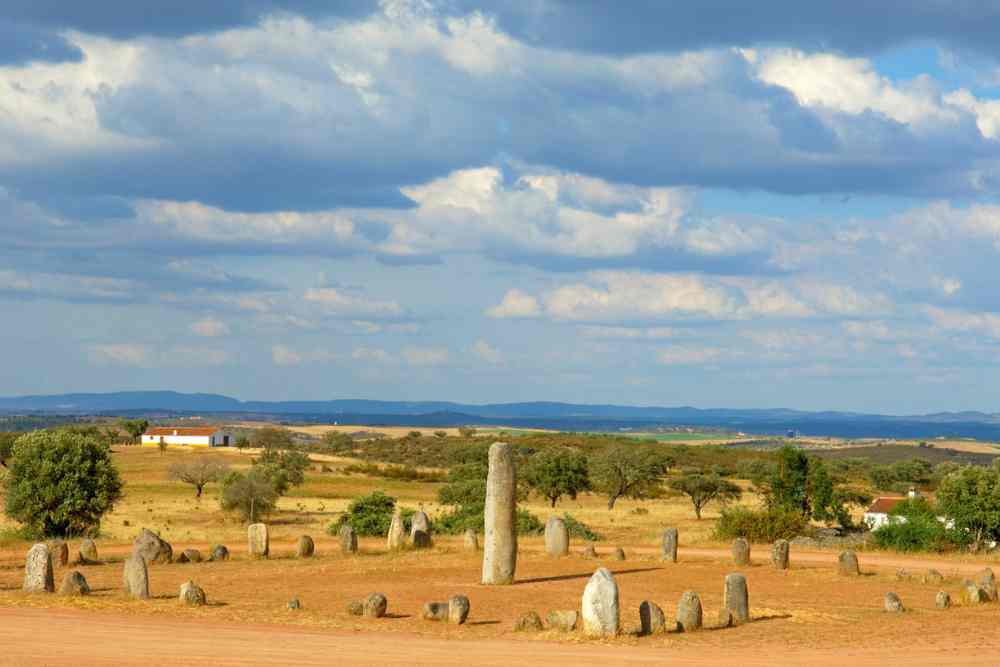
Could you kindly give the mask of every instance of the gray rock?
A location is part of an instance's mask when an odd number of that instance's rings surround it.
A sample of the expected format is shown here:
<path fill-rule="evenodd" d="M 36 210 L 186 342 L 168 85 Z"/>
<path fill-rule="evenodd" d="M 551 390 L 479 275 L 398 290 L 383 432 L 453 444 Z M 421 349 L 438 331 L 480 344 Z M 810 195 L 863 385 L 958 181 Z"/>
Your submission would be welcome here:
<path fill-rule="evenodd" d="M 315 552 L 315 545 L 313 539 L 307 535 L 301 535 L 298 539 L 296 545 L 296 558 L 309 558 L 313 556 Z"/>
<path fill-rule="evenodd" d="M 479 551 L 479 546 L 478 535 L 474 529 L 470 528 L 464 532 L 463 544 L 464 548 L 469 551 Z"/>
<path fill-rule="evenodd" d="M 204 606 L 206 603 L 206 596 L 204 591 L 192 581 L 189 580 L 180 586 L 179 601 L 183 604 L 191 606 Z"/>
<path fill-rule="evenodd" d="M 673 563 L 677 563 L 677 553 L 679 537 L 678 528 L 670 527 L 665 529 L 662 536 L 661 553 L 661 561 Z"/>
<path fill-rule="evenodd" d="M 983 603 L 988 601 L 988 596 L 975 581 L 967 579 L 963 581 L 961 596 L 963 604 L 971 605 Z"/>
<path fill-rule="evenodd" d="M 89 594 L 91 590 L 84 576 L 79 572 L 74 570 L 66 573 L 63 578 L 58 591 L 59 595 L 76 596 L 81 596 Z"/>
<path fill-rule="evenodd" d="M 789 553 L 790 549 L 789 542 L 784 539 L 779 539 L 772 545 L 771 556 L 771 561 L 774 568 L 780 570 L 785 570 L 789 569 Z"/>
<path fill-rule="evenodd" d="M 380 593 L 371 593 L 364 600 L 362 606 L 362 615 L 369 618 L 380 618 L 384 617 L 387 611 L 388 602 L 386 596 Z"/>
<path fill-rule="evenodd" d="M 686 591 L 682 595 L 677 607 L 676 620 L 678 630 L 682 632 L 691 632 L 701 629 L 703 622 L 703 608 L 699 597 L 694 591 Z"/>
<path fill-rule="evenodd" d="M 395 551 L 404 548 L 405 544 L 405 534 L 403 522 L 400 509 L 397 507 L 394 512 L 387 536 L 387 548 L 391 551 Z"/>
<path fill-rule="evenodd" d="M 899 613 L 905 611 L 904 607 L 898 595 L 893 592 L 887 592 L 884 597 L 884 611 L 892 613 Z"/>
<path fill-rule="evenodd" d="M 220 562 L 229 560 L 230 556 L 228 548 L 223 545 L 212 545 L 210 552 L 210 556 L 209 560 L 213 562 Z"/>
<path fill-rule="evenodd" d="M 583 629 L 585 634 L 592 637 L 601 637 L 618 635 L 620 624 L 619 597 L 618 587 L 611 573 L 605 568 L 599 568 L 590 579 L 584 591 L 581 603 Z"/>
<path fill-rule="evenodd" d="M 646 600 L 640 603 L 639 610 L 641 634 L 645 635 L 660 634 L 666 632 L 666 623 L 665 616 L 661 608 L 651 601 Z"/>
<path fill-rule="evenodd" d="M 178 564 L 184 564 L 189 562 L 187 555 L 183 552 L 175 559 L 177 560 L 173 561 Z"/>
<path fill-rule="evenodd" d="M 618 561 L 626 561 L 626 556 L 624 550 L 620 547 L 616 547 L 612 555 L 613 560 Z"/>
<path fill-rule="evenodd" d="M 544 539 L 545 549 L 548 556 L 555 557 L 559 557 L 566 556 L 569 551 L 569 533 L 564 520 L 559 517 L 553 516 L 548 519 L 545 528 Z"/>
<path fill-rule="evenodd" d="M 25 575 L 22 589 L 27 592 L 55 592 L 52 556 L 48 545 L 43 543 L 36 543 L 28 552 L 25 565 Z"/>
<path fill-rule="evenodd" d="M 441 621 L 447 621 L 449 616 L 449 605 L 445 602 L 429 602 L 424 605 L 422 613 L 422 618 L 426 620 Z"/>
<path fill-rule="evenodd" d="M 125 593 L 128 597 L 136 599 L 147 599 L 150 597 L 147 563 L 146 559 L 138 553 L 133 553 L 130 557 L 125 560 L 123 570 L 123 581 Z"/>
<path fill-rule="evenodd" d="M 349 614 L 355 616 L 362 616 L 364 612 L 364 602 L 360 601 L 352 601 L 348 603 L 346 610 Z"/>
<path fill-rule="evenodd" d="M 269 535 L 268 526 L 263 523 L 256 523 L 248 526 L 248 552 L 251 559 L 266 559 L 269 555 Z"/>
<path fill-rule="evenodd" d="M 575 610 L 553 610 L 548 613 L 546 617 L 546 622 L 550 629 L 556 630 L 562 632 L 571 632 L 576 629 L 579 622 L 579 613 Z"/>
<path fill-rule="evenodd" d="M 353 527 L 348 524 L 344 524 L 339 531 L 339 540 L 342 553 L 349 554 L 354 554 L 358 552 L 358 540 L 356 532 Z"/>
<path fill-rule="evenodd" d="M 949 593 L 945 591 L 939 591 L 935 598 L 935 606 L 940 609 L 947 609 L 951 607 L 951 598 Z"/>
<path fill-rule="evenodd" d="M 940 572 L 935 569 L 929 569 L 922 579 L 923 583 L 936 584 L 944 583 L 944 576 Z"/>
<path fill-rule="evenodd" d="M 173 559 L 173 551 L 171 545 L 149 529 L 143 528 L 133 543 L 133 553 L 143 558 L 148 565 L 163 563 L 170 563 Z"/>
<path fill-rule="evenodd" d="M 733 542 L 732 549 L 733 562 L 738 566 L 750 566 L 750 543 L 744 538 L 738 538 Z"/>
<path fill-rule="evenodd" d="M 543 630 L 542 620 L 536 611 L 528 611 L 521 616 L 516 622 L 514 628 L 515 632 L 538 632 Z"/>
<path fill-rule="evenodd" d="M 412 547 L 417 549 L 426 548 L 430 548 L 432 545 L 431 531 L 429 518 L 425 512 L 421 511 L 416 511 L 411 519 L 411 527 L 410 542 Z"/>
<path fill-rule="evenodd" d="M 84 538 L 80 544 L 78 556 L 79 558 L 79 562 L 83 564 L 90 563 L 98 563 L 99 561 L 97 546 L 94 540 L 90 538 Z"/>
<path fill-rule="evenodd" d="M 722 625 L 737 625 L 746 623 L 750 620 L 747 582 L 744 575 L 737 573 L 731 573 L 725 577 L 723 612 L 720 620 Z"/>
<path fill-rule="evenodd" d="M 202 562 L 203 558 L 201 553 L 198 549 L 188 548 L 190 549 L 185 549 L 182 553 L 186 558 L 188 562 L 197 563 Z"/>
<path fill-rule="evenodd" d="M 53 566 L 64 567 L 69 564 L 69 548 L 67 543 L 62 540 L 53 540 L 48 543 L 49 548 L 53 561 Z"/>
<path fill-rule="evenodd" d="M 583 557 L 587 559 L 596 559 L 598 556 L 595 546 L 592 544 L 588 544 L 585 548 L 583 552 Z"/>
<path fill-rule="evenodd" d="M 852 551 L 843 551 L 838 558 L 838 573 L 843 576 L 860 576 L 860 570 L 856 554 Z"/>
<path fill-rule="evenodd" d="M 482 583 L 486 585 L 499 585 L 512 583 L 515 577 L 517 556 L 516 510 L 516 494 L 517 490 L 516 469 L 513 449 L 510 444 L 497 442 L 492 444 L 489 451 L 489 468 L 487 480 L 485 511 L 485 532 L 483 556 Z"/>
<path fill-rule="evenodd" d="M 465 623 L 470 612 L 470 602 L 467 596 L 457 595 L 449 598 L 448 603 L 448 621 L 452 624 L 461 625 Z"/>
<path fill-rule="evenodd" d="M 286 606 L 288 610 L 297 610 L 301 609 L 301 604 L 298 598 L 294 598 L 289 600 Z"/>
<path fill-rule="evenodd" d="M 994 602 L 998 601 L 998 588 L 996 578 L 991 568 L 986 568 L 978 574 L 976 581 L 979 587 L 984 593 L 988 600 Z"/>

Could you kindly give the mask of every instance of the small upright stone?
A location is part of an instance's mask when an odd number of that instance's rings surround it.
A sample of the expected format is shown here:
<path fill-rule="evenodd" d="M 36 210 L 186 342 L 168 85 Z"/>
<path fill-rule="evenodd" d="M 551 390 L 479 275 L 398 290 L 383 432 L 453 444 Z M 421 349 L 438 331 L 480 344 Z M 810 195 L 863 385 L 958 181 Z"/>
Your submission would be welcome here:
<path fill-rule="evenodd" d="M 559 557 L 566 556 L 569 551 L 569 533 L 565 521 L 559 517 L 553 516 L 548 519 L 545 528 L 544 539 L 545 549 L 548 556 L 555 557 Z"/>
<path fill-rule="evenodd" d="M 514 628 L 515 632 L 539 632 L 543 630 L 542 620 L 536 611 L 528 611 L 521 616 L 516 622 Z"/>
<path fill-rule="evenodd" d="M 747 582 L 744 575 L 737 573 L 732 573 L 725 577 L 723 609 L 720 619 L 723 625 L 737 625 L 746 623 L 750 620 Z"/>
<path fill-rule="evenodd" d="M 209 560 L 213 562 L 220 562 L 229 560 L 230 556 L 228 548 L 223 545 L 212 545 L 210 552 L 210 556 Z"/>
<path fill-rule="evenodd" d="M 579 621 L 579 612 L 575 610 L 553 610 L 548 613 L 546 617 L 546 622 L 550 628 L 562 632 L 571 632 L 576 629 Z"/>
<path fill-rule="evenodd" d="M 364 612 L 364 602 L 355 600 L 348 603 L 346 609 L 349 614 L 355 616 L 362 616 Z"/>
<path fill-rule="evenodd" d="M 787 570 L 789 567 L 789 542 L 784 539 L 779 539 L 772 545 L 771 558 L 772 564 L 775 569 L 782 570 Z"/>
<path fill-rule="evenodd" d="M 184 564 L 189 562 L 187 555 L 183 552 L 182 551 L 174 562 L 178 564 Z"/>
<path fill-rule="evenodd" d="M 614 561 L 626 561 L 626 556 L 623 548 L 617 546 L 614 551 L 612 556 Z"/>
<path fill-rule="evenodd" d="M 362 615 L 369 618 L 381 618 L 385 616 L 388 604 L 386 596 L 380 593 L 372 593 L 367 596 L 363 602 Z"/>
<path fill-rule="evenodd" d="M 69 548 L 67 543 L 62 540 L 54 540 L 48 543 L 48 544 L 53 561 L 53 565 L 59 567 L 66 567 L 69 563 Z"/>
<path fill-rule="evenodd" d="M 692 632 L 701 628 L 703 621 L 703 611 L 701 602 L 699 597 L 694 591 L 686 591 L 682 595 L 677 607 L 676 619 L 677 629 L 682 632 Z"/>
<path fill-rule="evenodd" d="M 661 561 L 673 563 L 677 563 L 677 554 L 679 533 L 677 528 L 673 527 L 669 527 L 664 530 L 662 537 L 661 552 Z"/>
<path fill-rule="evenodd" d="M 315 545 L 313 539 L 307 535 L 303 535 L 298 538 L 296 545 L 296 558 L 309 558 L 313 556 L 315 552 Z"/>
<path fill-rule="evenodd" d="M 200 551 L 196 549 L 191 548 L 185 549 L 182 553 L 186 558 L 187 561 L 193 563 L 200 563 L 203 559 Z"/>
<path fill-rule="evenodd" d="M 84 538 L 80 544 L 78 556 L 80 564 L 96 563 L 99 562 L 97 546 L 94 540 L 90 538 Z"/>
<path fill-rule="evenodd" d="M 581 606 L 584 633 L 588 636 L 595 637 L 615 636 L 619 633 L 619 594 L 618 587 L 611 573 L 605 568 L 599 568 L 590 579 L 583 594 Z"/>
<path fill-rule="evenodd" d="M 387 536 L 387 548 L 391 551 L 395 551 L 404 548 L 405 544 L 405 532 L 401 512 L 398 506 L 394 512 L 391 521 L 389 530 Z"/>
<path fill-rule="evenodd" d="M 133 553 L 138 555 L 144 559 L 148 565 L 160 563 L 171 563 L 173 559 L 173 551 L 171 545 L 155 533 L 144 527 L 133 543 Z"/>
<path fill-rule="evenodd" d="M 486 489 L 485 514 L 485 531 L 483 555 L 482 583 L 486 585 L 500 585 L 513 583 L 515 577 L 517 556 L 516 507 L 517 484 L 514 451 L 510 444 L 497 442 L 492 444 L 489 450 L 489 462 Z"/>
<path fill-rule="evenodd" d="M 969 605 L 982 603 L 988 600 L 987 594 L 981 589 L 977 582 L 967 579 L 964 580 L 961 595 L 963 604 Z"/>
<path fill-rule="evenodd" d="M 898 595 L 893 592 L 887 592 L 884 597 L 884 611 L 892 613 L 899 613 L 905 611 L 904 607 Z"/>
<path fill-rule="evenodd" d="M 422 613 L 423 620 L 446 621 L 449 615 L 449 605 L 445 602 L 429 602 L 424 605 Z"/>
<path fill-rule="evenodd" d="M 340 529 L 339 534 L 339 539 L 342 553 L 349 554 L 353 554 L 358 552 L 358 541 L 356 532 L 352 526 L 348 524 L 344 524 Z"/>
<path fill-rule="evenodd" d="M 666 632 L 666 623 L 664 614 L 661 608 L 651 601 L 645 600 L 640 604 L 639 609 L 641 632 L 642 635 L 660 634 Z"/>
<path fill-rule="evenodd" d="M 189 580 L 180 586 L 179 601 L 184 604 L 191 606 L 204 606 L 206 603 L 206 596 L 203 590 L 192 581 Z"/>
<path fill-rule="evenodd" d="M 733 562 L 738 566 L 750 566 L 750 543 L 744 538 L 738 538 L 733 542 L 732 549 Z"/>
<path fill-rule="evenodd" d="M 25 565 L 25 575 L 22 589 L 27 592 L 55 592 L 52 556 L 48 545 L 43 543 L 36 543 L 28 552 Z"/>
<path fill-rule="evenodd" d="M 992 568 L 986 568 L 978 574 L 976 582 L 989 601 L 995 602 L 998 601 L 998 590 L 997 581 Z"/>
<path fill-rule="evenodd" d="M 297 610 L 301 609 L 301 604 L 298 598 L 294 598 L 289 600 L 286 606 L 288 610 Z"/>
<path fill-rule="evenodd" d="M 593 544 L 588 544 L 585 548 L 583 552 L 583 557 L 587 559 L 595 559 L 598 557 L 596 549 Z"/>
<path fill-rule="evenodd" d="M 950 608 L 951 604 L 951 598 L 949 593 L 945 591 L 939 591 L 935 598 L 935 606 L 939 609 L 946 609 Z"/>
<path fill-rule="evenodd" d="M 76 596 L 81 596 L 89 594 L 91 590 L 84 576 L 76 570 L 65 573 L 58 591 L 59 595 Z"/>
<path fill-rule="evenodd" d="M 478 536 L 475 529 L 469 528 L 464 532 L 463 545 L 465 550 L 470 551 L 478 551 L 479 547 Z"/>
<path fill-rule="evenodd" d="M 128 597 L 136 599 L 147 599 L 150 597 L 149 588 L 148 571 L 146 563 L 146 559 L 137 553 L 133 553 L 124 563 L 123 574 L 123 580 L 125 592 Z"/>
<path fill-rule="evenodd" d="M 410 541 L 412 546 L 417 549 L 424 548 L 430 548 L 432 544 L 430 524 L 429 518 L 425 512 L 421 511 L 416 511 L 411 519 L 411 530 Z"/>
<path fill-rule="evenodd" d="M 469 599 L 465 596 L 457 595 L 449 598 L 448 603 L 448 620 L 450 624 L 460 625 L 464 624 L 470 612 L 470 604 Z"/>
<path fill-rule="evenodd" d="M 860 571 L 857 556 L 853 551 L 846 551 L 841 553 L 838 559 L 838 571 L 841 576 L 860 576 Z"/>
<path fill-rule="evenodd" d="M 248 551 L 251 559 L 266 559 L 269 555 L 269 535 L 268 526 L 263 523 L 256 523 L 248 526 Z"/>

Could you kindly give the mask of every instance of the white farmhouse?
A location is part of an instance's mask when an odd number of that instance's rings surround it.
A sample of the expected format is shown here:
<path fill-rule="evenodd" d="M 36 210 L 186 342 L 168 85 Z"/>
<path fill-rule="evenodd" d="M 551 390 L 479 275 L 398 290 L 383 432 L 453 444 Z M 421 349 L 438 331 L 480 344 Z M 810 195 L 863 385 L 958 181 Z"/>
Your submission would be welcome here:
<path fill-rule="evenodd" d="M 900 503 L 906 500 L 906 497 L 877 497 L 863 515 L 863 521 L 871 531 L 875 531 L 890 522 L 890 512 Z M 906 521 L 904 517 L 896 517 L 896 520 Z"/>
<path fill-rule="evenodd" d="M 141 437 L 141 444 L 155 446 L 162 442 L 168 445 L 217 447 L 218 446 L 229 446 L 234 443 L 230 433 L 217 427 L 211 426 L 203 427 L 150 427 Z"/>

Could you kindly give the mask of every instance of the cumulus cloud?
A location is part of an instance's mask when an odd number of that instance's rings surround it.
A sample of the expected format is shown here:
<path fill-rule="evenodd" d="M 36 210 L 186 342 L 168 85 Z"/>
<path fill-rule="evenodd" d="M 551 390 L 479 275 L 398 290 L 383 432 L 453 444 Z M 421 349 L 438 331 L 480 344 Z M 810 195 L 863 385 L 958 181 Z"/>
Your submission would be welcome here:
<path fill-rule="evenodd" d="M 370 318 L 395 318 L 403 314 L 403 309 L 397 302 L 373 300 L 349 294 L 335 288 L 310 288 L 305 291 L 304 300 L 323 309 L 326 314 L 339 317 L 355 318 L 360 316 Z"/>
<path fill-rule="evenodd" d="M 487 341 L 480 339 L 475 341 L 471 348 L 474 355 L 483 361 L 493 365 L 500 364 L 503 360 L 503 356 L 498 348 L 489 344 Z"/>
<path fill-rule="evenodd" d="M 229 355 L 225 350 L 217 348 L 190 346 L 178 346 L 164 347 L 135 343 L 93 344 L 86 349 L 91 363 L 99 365 L 113 365 L 143 368 L 195 368 L 221 366 L 229 361 Z"/>
<path fill-rule="evenodd" d="M 405 346 L 401 352 L 403 358 L 408 365 L 413 366 L 440 366 L 446 364 L 449 359 L 449 352 L 446 348 L 438 347 L 429 347 Z"/>
<path fill-rule="evenodd" d="M 199 336 L 208 337 L 218 337 L 228 335 L 230 332 L 229 326 L 223 321 L 211 317 L 207 317 L 192 323 L 189 328 L 194 333 Z"/>
<path fill-rule="evenodd" d="M 523 318 L 534 317 L 540 314 L 539 302 L 536 298 L 517 289 L 510 289 L 504 295 L 500 303 L 488 309 L 486 314 L 494 318 Z"/>

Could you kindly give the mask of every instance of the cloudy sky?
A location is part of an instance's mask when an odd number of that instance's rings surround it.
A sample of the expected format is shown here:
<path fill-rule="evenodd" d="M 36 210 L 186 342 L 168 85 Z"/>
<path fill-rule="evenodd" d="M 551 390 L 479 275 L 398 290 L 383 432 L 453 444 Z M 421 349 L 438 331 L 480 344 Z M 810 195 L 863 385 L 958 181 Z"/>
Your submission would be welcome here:
<path fill-rule="evenodd" d="M 379 398 L 484 401 L 543 400 L 696 406 L 829 408 L 900 413 L 999 408 L 1000 370 L 1000 1 L 908 0 L 815 2 L 526 0 L 518 3 L 457 0 L 218 0 L 172 10 L 164 0 L 5 0 L 0 21 L 0 395 L 165 388 L 259 399 Z"/>

